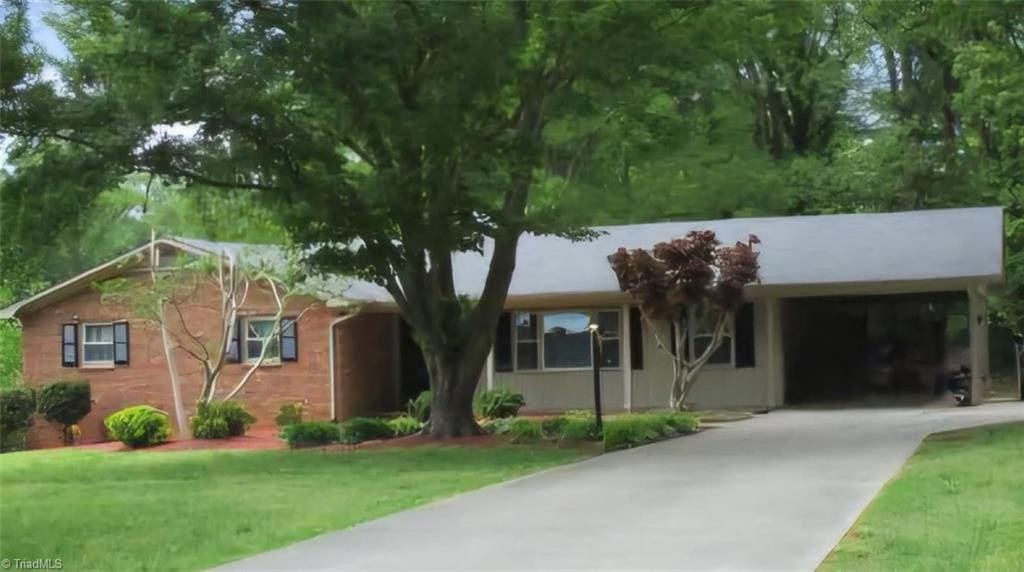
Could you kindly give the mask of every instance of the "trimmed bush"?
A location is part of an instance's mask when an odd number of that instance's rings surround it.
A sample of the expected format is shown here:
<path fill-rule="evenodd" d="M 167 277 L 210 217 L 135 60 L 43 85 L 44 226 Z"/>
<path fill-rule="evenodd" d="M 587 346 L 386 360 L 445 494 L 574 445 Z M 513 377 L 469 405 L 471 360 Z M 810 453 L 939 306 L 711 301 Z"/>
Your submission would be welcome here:
<path fill-rule="evenodd" d="M 432 393 L 428 390 L 420 393 L 416 398 L 409 401 L 407 405 L 407 412 L 409 416 L 423 423 L 429 422 L 432 397 Z"/>
<path fill-rule="evenodd" d="M 551 440 L 581 441 L 586 440 L 601 440 L 601 433 L 598 429 L 595 415 L 589 411 L 570 411 L 557 416 L 545 419 L 542 423 L 542 431 L 545 438 Z"/>
<path fill-rule="evenodd" d="M 36 409 L 36 397 L 33 391 L 27 388 L 18 387 L 0 390 L 0 452 L 20 450 L 25 447 L 25 432 L 32 426 L 32 417 Z"/>
<path fill-rule="evenodd" d="M 276 425 L 281 428 L 297 423 L 302 422 L 302 420 L 304 409 L 302 403 L 295 403 L 280 406 L 279 412 L 275 419 Z"/>
<path fill-rule="evenodd" d="M 422 429 L 422 424 L 414 418 L 407 415 L 403 415 L 398 417 L 387 420 L 387 423 L 393 432 L 394 436 L 405 436 L 419 433 Z"/>
<path fill-rule="evenodd" d="M 393 437 L 395 433 L 391 426 L 385 420 L 377 418 L 353 418 L 340 424 L 341 434 L 341 443 L 354 444 L 369 440 L 382 439 Z"/>
<path fill-rule="evenodd" d="M 341 429 L 336 423 L 325 421 L 307 421 L 294 423 L 283 428 L 282 435 L 291 448 L 325 445 L 337 443 L 341 440 Z"/>
<path fill-rule="evenodd" d="M 566 417 L 566 422 L 563 426 L 559 437 L 561 440 L 574 441 L 581 441 L 585 440 L 592 441 L 600 440 L 603 436 L 597 427 L 597 420 L 593 414 L 588 417 Z"/>
<path fill-rule="evenodd" d="M 248 413 L 240 403 L 232 401 L 218 403 L 200 403 L 196 414 L 190 421 L 193 437 L 201 439 L 223 439 L 231 437 L 244 435 L 246 431 L 255 421 L 255 417 Z"/>
<path fill-rule="evenodd" d="M 167 413 L 146 405 L 140 405 L 122 409 L 110 415 L 104 420 L 104 424 L 110 437 L 121 442 L 130 447 L 145 447 L 164 442 L 171 434 L 171 425 Z"/>
<path fill-rule="evenodd" d="M 491 419 L 515 417 L 520 409 L 525 405 L 525 400 L 522 394 L 513 391 L 506 388 L 499 388 L 482 392 L 474 399 L 474 410 L 479 417 Z"/>
<path fill-rule="evenodd" d="M 542 421 L 536 419 L 526 418 L 500 418 L 494 420 L 488 424 L 487 429 L 492 433 L 496 435 L 508 435 L 515 442 L 533 441 L 540 440 L 543 436 Z"/>
<path fill-rule="evenodd" d="M 695 415 L 684 413 L 649 413 L 618 416 L 606 421 L 604 425 L 604 445 L 606 450 L 613 450 L 632 447 L 648 443 L 662 438 L 695 431 L 699 425 L 699 420 Z"/>
<path fill-rule="evenodd" d="M 63 428 L 65 443 L 69 443 L 70 434 L 68 430 L 70 426 L 75 425 L 91 411 L 91 389 L 89 383 L 74 381 L 64 381 L 53 383 L 45 386 L 38 392 L 36 401 L 37 409 L 47 420 L 61 424 Z"/>

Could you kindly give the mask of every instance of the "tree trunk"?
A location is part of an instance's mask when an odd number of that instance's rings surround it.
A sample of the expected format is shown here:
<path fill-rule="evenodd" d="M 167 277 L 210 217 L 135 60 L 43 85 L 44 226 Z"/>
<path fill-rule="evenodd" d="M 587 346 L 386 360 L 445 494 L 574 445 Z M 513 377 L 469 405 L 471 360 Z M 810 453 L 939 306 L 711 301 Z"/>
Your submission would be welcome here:
<path fill-rule="evenodd" d="M 482 431 L 476 422 L 473 411 L 473 398 L 481 368 L 466 368 L 459 363 L 463 361 L 456 358 L 447 358 L 443 355 L 428 355 L 424 351 L 432 386 L 432 399 L 430 420 L 425 429 L 432 437 L 444 439 L 480 435 Z"/>

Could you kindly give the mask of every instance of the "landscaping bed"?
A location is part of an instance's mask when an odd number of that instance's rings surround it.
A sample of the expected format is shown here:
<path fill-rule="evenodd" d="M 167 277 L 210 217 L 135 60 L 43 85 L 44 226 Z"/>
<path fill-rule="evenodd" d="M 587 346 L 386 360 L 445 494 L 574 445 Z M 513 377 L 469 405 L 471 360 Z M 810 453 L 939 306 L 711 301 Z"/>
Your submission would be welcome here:
<path fill-rule="evenodd" d="M 866 571 L 889 570 L 951 571 L 980 570 L 1002 571 L 1019 570 L 1024 562 L 1024 422 L 936 434 L 928 438 L 895 479 L 885 487 L 822 565 L 820 570 L 831 571 L 861 570 Z"/>

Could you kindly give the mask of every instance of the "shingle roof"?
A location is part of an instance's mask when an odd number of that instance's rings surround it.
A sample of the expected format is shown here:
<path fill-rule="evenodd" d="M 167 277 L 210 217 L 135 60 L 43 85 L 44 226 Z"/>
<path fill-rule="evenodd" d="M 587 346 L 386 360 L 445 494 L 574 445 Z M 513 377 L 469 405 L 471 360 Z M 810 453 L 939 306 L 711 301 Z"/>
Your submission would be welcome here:
<path fill-rule="evenodd" d="M 602 234 L 592 241 L 576 242 L 553 236 L 524 236 L 519 243 L 516 269 L 509 292 L 510 296 L 529 296 L 550 294 L 618 292 L 617 282 L 605 258 L 621 246 L 629 248 L 647 247 L 697 229 L 713 230 L 725 245 L 744 240 L 751 234 L 758 235 L 763 286 L 817 285 L 874 282 L 904 282 L 957 279 L 994 283 L 1002 279 L 1003 247 L 1002 208 L 983 207 L 902 212 L 757 218 L 675 222 L 596 227 Z M 480 293 L 486 275 L 491 243 L 486 244 L 485 256 L 462 252 L 455 257 L 456 286 L 460 293 L 472 295 Z M 363 300 L 390 301 L 386 291 L 371 283 L 351 281 L 348 296 Z M 177 239 L 217 251 L 219 246 L 235 252 L 266 247 Z"/>
<path fill-rule="evenodd" d="M 646 247 L 700 229 L 714 230 L 724 244 L 745 240 L 750 233 L 759 236 L 762 283 L 752 288 L 880 283 L 924 283 L 938 281 L 956 281 L 961 284 L 1002 282 L 1003 276 L 1003 213 L 999 206 L 885 213 L 804 216 L 673 222 L 596 227 L 601 234 L 592 241 L 576 242 L 552 236 L 523 236 L 519 244 L 516 269 L 510 288 L 509 297 L 569 294 L 598 294 L 618 292 L 617 282 L 605 258 L 620 246 L 630 248 Z M 278 246 L 220 242 L 174 237 L 166 242 L 209 253 L 226 253 L 246 263 L 275 263 L 283 258 L 283 250 Z M 389 294 L 376 284 L 339 277 L 327 277 L 317 285 L 325 298 L 335 296 L 361 302 L 391 302 Z M 487 242 L 484 255 L 461 253 L 454 257 L 456 290 L 471 296 L 479 294 L 485 280 L 491 245 Z M 94 270 L 0 311 L 0 317 L 9 317 L 26 303 L 87 279 Z"/>

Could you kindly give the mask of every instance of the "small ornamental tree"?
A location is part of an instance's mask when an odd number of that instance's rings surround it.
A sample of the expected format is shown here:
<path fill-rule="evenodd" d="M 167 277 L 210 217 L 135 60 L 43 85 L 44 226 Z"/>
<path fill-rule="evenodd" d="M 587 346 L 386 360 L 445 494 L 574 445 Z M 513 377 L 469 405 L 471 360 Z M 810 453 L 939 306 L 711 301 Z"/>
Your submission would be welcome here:
<path fill-rule="evenodd" d="M 686 399 L 693 387 L 701 370 L 722 343 L 726 327 L 743 301 L 744 285 L 760 281 L 758 255 L 753 246 L 761 241 L 752 234 L 745 243 L 739 241 L 733 246 L 722 246 L 713 231 L 690 231 L 685 237 L 656 244 L 652 250 L 620 248 L 607 258 L 618 279 L 620 289 L 637 300 L 644 320 L 657 339 L 658 345 L 672 357 L 673 375 L 669 404 L 672 409 L 684 409 Z M 687 355 L 684 349 L 689 334 L 687 321 L 688 309 L 694 305 L 715 319 L 711 343 L 698 355 Z M 653 326 L 654 320 L 666 320 L 673 325 L 674 344 L 666 345 Z"/>
<path fill-rule="evenodd" d="M 262 289 L 269 297 L 273 317 L 268 339 L 279 339 L 287 323 L 297 324 L 314 305 L 305 303 L 296 308 L 291 302 L 306 298 L 327 295 L 330 285 L 307 276 L 299 260 L 299 253 L 282 249 L 275 260 L 256 260 L 257 264 L 239 260 L 227 253 L 190 259 L 172 266 L 158 268 L 155 263 L 155 236 L 151 244 L 149 282 L 119 278 L 111 279 L 96 285 L 104 301 L 128 305 L 134 315 L 159 326 L 172 390 L 178 429 L 183 435 L 189 425 L 181 396 L 181 385 L 173 350 L 180 349 L 202 372 L 203 382 L 196 404 L 197 409 L 215 404 L 224 368 L 230 360 L 232 341 L 244 337 L 244 333 L 237 331 L 240 312 L 250 299 L 250 294 Z M 268 357 L 268 353 L 275 343 L 262 343 L 259 355 L 251 355 L 241 376 L 220 398 L 221 405 L 234 398 L 253 378 Z M 358 307 L 352 306 L 343 321 L 358 315 Z M 214 328 L 208 328 L 210 314 L 216 318 Z M 295 317 L 284 320 L 289 309 L 296 312 Z M 207 300 L 211 291 L 214 295 L 212 304 Z M 339 290 L 332 297 L 343 296 Z"/>

